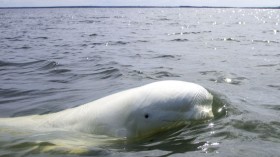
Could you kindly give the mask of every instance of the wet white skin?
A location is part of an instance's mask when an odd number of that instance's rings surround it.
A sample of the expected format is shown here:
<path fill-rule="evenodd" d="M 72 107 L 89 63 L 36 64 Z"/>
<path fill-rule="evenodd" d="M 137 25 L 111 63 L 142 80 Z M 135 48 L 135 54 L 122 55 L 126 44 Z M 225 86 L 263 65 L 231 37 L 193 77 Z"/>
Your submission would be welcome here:
<path fill-rule="evenodd" d="M 206 89 L 199 85 L 192 83 L 180 81 L 160 81 L 139 87 L 127 90 L 111 95 L 105 97 L 78 107 L 65 110 L 60 112 L 43 115 L 39 115 L 11 118 L 4 118 L 0 119 L 0 125 L 19 127 L 27 127 L 36 130 L 44 131 L 45 130 L 55 130 L 60 129 L 72 131 L 78 131 L 93 134 L 98 134 L 116 137 L 136 137 L 147 136 L 155 133 L 182 125 L 189 121 L 194 120 L 206 119 L 213 117 L 212 108 L 212 96 Z"/>

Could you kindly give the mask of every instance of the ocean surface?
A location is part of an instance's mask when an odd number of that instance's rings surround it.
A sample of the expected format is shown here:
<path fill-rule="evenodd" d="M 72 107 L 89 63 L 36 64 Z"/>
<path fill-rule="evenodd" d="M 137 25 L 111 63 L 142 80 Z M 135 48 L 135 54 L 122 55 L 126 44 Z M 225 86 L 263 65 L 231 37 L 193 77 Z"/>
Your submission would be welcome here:
<path fill-rule="evenodd" d="M 280 156 L 280 146 L 280 10 L 266 9 L 246 9 L 174 8 L 57 8 L 53 9 L 0 9 L 0 117 L 13 117 L 56 112 L 69 108 L 75 107 L 122 90 L 161 80 L 180 80 L 197 83 L 208 89 L 214 96 L 213 110 L 215 117 L 209 121 L 166 132 L 135 142 L 129 142 L 125 140 L 106 139 L 92 135 L 57 132 L 42 134 L 14 129 L 8 130 L 0 127 L 0 156 L 138 156 L 218 156 L 222 157 L 229 156 Z"/>

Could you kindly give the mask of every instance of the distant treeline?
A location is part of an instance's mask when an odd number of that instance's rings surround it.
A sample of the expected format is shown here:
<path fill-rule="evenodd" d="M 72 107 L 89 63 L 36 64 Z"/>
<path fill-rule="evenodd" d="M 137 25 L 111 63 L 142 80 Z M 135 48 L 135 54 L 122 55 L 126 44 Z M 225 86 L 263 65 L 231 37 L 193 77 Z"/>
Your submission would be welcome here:
<path fill-rule="evenodd" d="M 234 7 L 220 6 L 178 6 L 181 8 L 236 8 L 251 9 L 280 9 L 280 6 L 276 7 Z"/>
<path fill-rule="evenodd" d="M 238 7 L 214 6 L 50 6 L 46 7 L 0 7 L 0 9 L 28 9 L 45 8 L 235 8 L 252 9 L 280 9 L 280 5 L 279 7 Z"/>

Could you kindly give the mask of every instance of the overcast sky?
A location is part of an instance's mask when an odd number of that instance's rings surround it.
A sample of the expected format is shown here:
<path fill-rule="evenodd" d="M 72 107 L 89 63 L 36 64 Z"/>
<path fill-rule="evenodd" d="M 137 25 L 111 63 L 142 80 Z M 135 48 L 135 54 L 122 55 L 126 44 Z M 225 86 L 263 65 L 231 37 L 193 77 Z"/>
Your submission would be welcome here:
<path fill-rule="evenodd" d="M 235 7 L 237 6 L 242 7 L 246 6 L 247 7 L 257 7 L 280 6 L 280 0 L 0 0 L 0 7 L 15 7 L 38 6 L 176 6 L 183 5 L 206 6 L 231 6 Z"/>

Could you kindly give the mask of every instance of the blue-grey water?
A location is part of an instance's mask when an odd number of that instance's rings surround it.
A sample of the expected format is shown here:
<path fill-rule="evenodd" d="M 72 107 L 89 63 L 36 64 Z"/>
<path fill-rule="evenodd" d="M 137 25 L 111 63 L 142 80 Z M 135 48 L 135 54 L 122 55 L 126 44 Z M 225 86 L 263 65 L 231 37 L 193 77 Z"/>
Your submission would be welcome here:
<path fill-rule="evenodd" d="M 67 156 L 201 156 L 279 156 L 280 152 L 280 23 L 280 10 L 264 9 L 234 9 L 156 8 L 150 9 L 138 8 L 130 9 L 104 8 L 100 9 L 92 8 L 81 8 L 61 9 L 0 9 L 0 117 L 10 117 L 52 113 L 80 105 L 119 91 L 156 81 L 173 79 L 198 83 L 211 91 L 214 96 L 213 110 L 215 114 L 215 118 L 206 122 L 192 125 L 160 134 L 153 137 L 135 142 L 131 142 L 124 140 L 106 140 L 100 137 L 96 138 L 92 135 L 57 132 L 44 134 L 25 132 L 0 128 L 0 156 Z M 102 143 L 95 146 L 95 142 Z"/>

